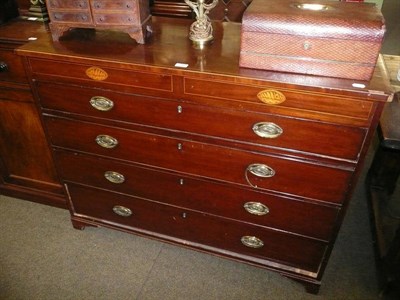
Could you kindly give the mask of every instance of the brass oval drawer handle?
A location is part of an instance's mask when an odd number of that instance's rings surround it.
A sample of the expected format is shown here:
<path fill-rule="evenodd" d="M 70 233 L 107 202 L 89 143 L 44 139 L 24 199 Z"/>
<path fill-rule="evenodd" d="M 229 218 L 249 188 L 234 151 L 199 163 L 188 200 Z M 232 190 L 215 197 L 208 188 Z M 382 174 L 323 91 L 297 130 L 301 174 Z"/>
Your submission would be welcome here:
<path fill-rule="evenodd" d="M 259 216 L 265 215 L 269 213 L 269 208 L 265 205 L 259 202 L 248 202 L 244 204 L 244 208 L 248 213 Z"/>
<path fill-rule="evenodd" d="M 125 180 L 125 176 L 117 172 L 113 171 L 107 171 L 104 173 L 104 177 L 109 181 L 113 183 L 120 184 L 124 182 Z"/>
<path fill-rule="evenodd" d="M 273 177 L 276 173 L 274 169 L 264 164 L 256 163 L 252 164 L 250 164 L 247 168 L 245 172 L 245 178 L 249 185 L 257 189 L 257 185 L 252 184 L 248 176 L 248 173 L 250 173 L 257 177 L 264 178 L 269 178 Z"/>
<path fill-rule="evenodd" d="M 101 147 L 110 149 L 115 148 L 118 144 L 118 140 L 108 135 L 98 135 L 96 138 L 96 143 Z"/>
<path fill-rule="evenodd" d="M 260 239 L 254 236 L 243 236 L 241 239 L 242 244 L 248 247 L 253 248 L 260 248 L 264 246 L 264 242 Z"/>
<path fill-rule="evenodd" d="M 128 217 L 132 215 L 132 213 L 131 209 L 128 208 L 123 206 L 117 205 L 113 207 L 113 212 L 118 215 L 124 217 Z"/>
<path fill-rule="evenodd" d="M 111 100 L 105 97 L 101 96 L 94 96 L 89 101 L 92 107 L 100 111 L 110 111 L 114 106 L 114 102 Z"/>
<path fill-rule="evenodd" d="M 283 132 L 282 128 L 276 124 L 271 122 L 261 122 L 254 124 L 252 128 L 253 132 L 258 136 L 264 138 L 276 138 L 280 136 Z"/>

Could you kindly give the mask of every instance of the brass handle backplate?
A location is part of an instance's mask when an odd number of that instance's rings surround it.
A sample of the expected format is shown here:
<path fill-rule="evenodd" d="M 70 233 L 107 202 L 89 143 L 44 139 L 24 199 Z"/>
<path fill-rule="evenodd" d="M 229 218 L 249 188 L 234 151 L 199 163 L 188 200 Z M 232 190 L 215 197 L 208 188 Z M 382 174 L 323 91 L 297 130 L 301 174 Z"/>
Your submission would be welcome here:
<path fill-rule="evenodd" d="M 257 185 L 252 184 L 248 176 L 248 173 L 250 173 L 257 177 L 264 178 L 268 178 L 273 177 L 276 173 L 274 169 L 264 164 L 256 163 L 255 163 L 248 166 L 245 172 L 245 178 L 249 185 L 257 189 Z"/>
<path fill-rule="evenodd" d="M 113 171 L 107 171 L 104 173 L 104 177 L 109 181 L 113 183 L 120 184 L 124 182 L 125 180 L 125 176 L 117 172 Z"/>
<path fill-rule="evenodd" d="M 261 122 L 254 124 L 252 128 L 253 132 L 260 137 L 265 138 L 276 138 L 280 136 L 283 132 L 282 128 L 276 124 L 271 122 Z"/>
<path fill-rule="evenodd" d="M 247 212 L 251 214 L 260 216 L 265 215 L 269 213 L 269 208 L 265 205 L 259 202 L 248 202 L 244 204 L 244 208 Z"/>
<path fill-rule="evenodd" d="M 108 135 L 98 135 L 95 140 L 98 145 L 104 148 L 110 148 L 108 149 L 115 148 L 118 144 L 118 140 L 115 138 Z"/>
<path fill-rule="evenodd" d="M 243 236 L 241 239 L 242 244 L 248 247 L 253 248 L 260 248 L 264 246 L 264 242 L 260 239 L 254 236 Z"/>
<path fill-rule="evenodd" d="M 110 111 L 114 106 L 114 102 L 111 100 L 105 97 L 101 96 L 95 96 L 91 98 L 89 102 L 90 102 L 91 106 L 97 110 L 102 111 Z"/>
<path fill-rule="evenodd" d="M 117 205 L 113 207 L 113 212 L 120 216 L 124 217 L 128 217 L 132 215 L 132 213 L 131 209 L 128 208 L 123 206 Z"/>

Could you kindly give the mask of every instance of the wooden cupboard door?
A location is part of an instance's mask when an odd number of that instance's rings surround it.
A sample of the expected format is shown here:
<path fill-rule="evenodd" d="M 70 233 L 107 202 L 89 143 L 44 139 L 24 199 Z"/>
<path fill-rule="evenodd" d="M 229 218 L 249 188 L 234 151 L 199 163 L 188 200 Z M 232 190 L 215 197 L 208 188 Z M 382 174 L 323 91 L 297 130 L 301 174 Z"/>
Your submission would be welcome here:
<path fill-rule="evenodd" d="M 12 101 L 5 101 L 0 98 L 0 121 L 1 125 L 0 136 L 0 154 L 5 170 L 3 170 L 5 183 L 15 184 L 30 188 L 46 190 L 52 192 L 56 192 L 60 190 L 55 170 L 50 153 L 40 121 L 36 109 L 32 103 Z"/>

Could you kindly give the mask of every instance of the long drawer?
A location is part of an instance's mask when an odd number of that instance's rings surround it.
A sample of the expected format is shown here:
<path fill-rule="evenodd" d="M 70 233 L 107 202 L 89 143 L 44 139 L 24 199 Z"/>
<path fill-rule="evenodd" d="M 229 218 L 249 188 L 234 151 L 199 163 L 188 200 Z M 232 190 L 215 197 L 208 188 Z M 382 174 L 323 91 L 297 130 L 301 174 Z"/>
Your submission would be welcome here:
<path fill-rule="evenodd" d="M 281 197 L 240 188 L 234 186 L 202 180 L 167 172 L 163 172 L 138 166 L 121 163 L 113 160 L 97 158 L 93 156 L 66 151 L 56 150 L 55 155 L 63 179 L 67 182 L 73 182 L 153 200 L 188 209 L 238 220 L 263 226 L 271 227 L 328 241 L 332 234 L 338 212 L 338 208 L 309 203 L 285 197 Z"/>
<path fill-rule="evenodd" d="M 41 103 L 44 108 L 104 119 L 161 127 L 227 139 L 238 140 L 242 143 L 253 144 L 284 149 L 292 152 L 298 151 L 356 161 L 359 153 L 367 131 L 360 128 L 285 117 L 281 117 L 270 114 L 250 112 L 245 110 L 224 109 L 211 106 L 198 105 L 191 103 L 131 94 L 126 94 L 103 90 L 83 88 L 72 86 L 43 83 L 37 83 Z"/>
<path fill-rule="evenodd" d="M 154 231 L 159 238 L 161 234 L 167 239 L 171 237 L 186 240 L 180 242 L 189 245 L 195 245 L 201 248 L 200 244 L 216 248 L 214 251 L 237 257 L 243 257 L 247 260 L 257 262 L 269 260 L 303 270 L 311 272 L 317 272 L 326 249 L 326 244 L 322 242 L 263 228 L 257 227 L 243 223 L 160 204 L 142 199 L 77 185 L 69 184 L 68 189 L 70 195 L 73 200 L 73 216 L 86 218 L 119 227 L 124 227 L 151 235 Z M 292 249 L 302 249 L 302 251 L 296 251 Z"/>
<path fill-rule="evenodd" d="M 334 203 L 341 203 L 346 194 L 348 185 L 352 174 L 351 170 L 347 170 L 309 163 L 281 157 L 244 151 L 233 148 L 223 147 L 189 140 L 185 140 L 147 133 L 106 126 L 63 118 L 46 116 L 45 120 L 49 136 L 53 145 L 60 147 L 122 160 L 130 161 L 147 165 L 220 180 L 258 189 L 274 191 L 284 194 L 291 194 Z"/>

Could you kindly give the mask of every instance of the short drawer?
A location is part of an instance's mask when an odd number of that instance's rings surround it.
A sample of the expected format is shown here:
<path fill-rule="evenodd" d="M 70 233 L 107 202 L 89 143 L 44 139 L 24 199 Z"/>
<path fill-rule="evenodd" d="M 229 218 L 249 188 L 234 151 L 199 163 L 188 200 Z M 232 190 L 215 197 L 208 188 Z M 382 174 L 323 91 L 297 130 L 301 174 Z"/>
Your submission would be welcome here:
<path fill-rule="evenodd" d="M 139 19 L 135 10 L 131 13 L 102 13 L 98 12 L 93 15 L 94 21 L 96 25 L 116 25 L 120 26 L 127 25 L 131 25 L 140 24 Z"/>
<path fill-rule="evenodd" d="M 89 9 L 89 0 L 46 0 L 46 5 L 51 9 Z"/>
<path fill-rule="evenodd" d="M 328 241 L 332 234 L 338 212 L 337 208 L 314 204 L 296 200 L 288 197 L 278 197 L 273 195 L 240 188 L 236 186 L 207 181 L 172 173 L 159 171 L 134 165 L 130 165 L 107 159 L 100 159 L 92 156 L 60 150 L 56 150 L 55 155 L 61 176 L 65 181 L 80 183 L 152 200 L 188 209 L 264 226 L 275 228 Z"/>
<path fill-rule="evenodd" d="M 21 57 L 17 56 L 14 52 L 14 48 L 1 48 L 0 44 L 0 63 L 2 64 L 0 74 L 0 81 L 5 81 L 21 83 L 27 83 L 28 81 L 24 68 L 23 63 Z"/>
<path fill-rule="evenodd" d="M 68 12 L 53 10 L 54 11 L 50 11 L 49 15 L 52 22 L 61 23 L 68 23 L 91 24 L 92 22 L 92 18 L 90 12 L 83 11 L 77 12 Z"/>
<path fill-rule="evenodd" d="M 267 264 L 272 261 L 294 268 L 313 272 L 317 272 L 326 248 L 326 244 L 322 242 L 263 228 L 256 227 L 248 224 L 190 211 L 137 198 L 94 189 L 77 185 L 69 184 L 68 189 L 72 202 L 73 217 L 85 218 L 118 227 L 175 241 L 200 248 L 204 246 L 213 248 L 208 250 L 248 261 L 261 262 Z"/>
<path fill-rule="evenodd" d="M 347 97 L 343 95 L 323 94 L 278 87 L 262 85 L 247 85 L 221 81 L 217 78 L 214 80 L 204 80 L 197 78 L 186 77 L 184 80 L 184 98 L 189 99 L 199 99 L 200 102 L 205 97 L 216 100 L 224 100 L 232 106 L 237 106 L 252 105 L 254 110 L 300 117 L 310 118 L 343 124 L 347 124 L 359 126 L 368 126 L 370 116 L 373 112 L 373 103 L 369 101 Z"/>
<path fill-rule="evenodd" d="M 126 94 L 94 89 L 84 89 L 79 87 L 37 82 L 37 86 L 43 108 L 93 117 L 147 125 L 161 127 L 237 141 L 252 145 L 256 144 L 265 147 L 281 148 L 287 151 L 298 151 L 356 161 L 366 134 L 366 129 L 353 127 L 279 116 L 263 113 L 259 113 L 200 105 L 181 101 L 176 101 L 131 94 Z"/>
<path fill-rule="evenodd" d="M 96 0 L 95 0 L 91 2 L 93 11 L 96 13 L 96 11 L 100 10 L 111 10 L 124 11 L 129 13 L 135 10 L 137 5 L 137 1 L 132 0 L 118 1 Z"/>
<path fill-rule="evenodd" d="M 291 194 L 329 202 L 341 203 L 347 192 L 347 188 L 352 174 L 351 170 L 346 170 L 288 159 L 281 157 L 244 151 L 236 149 L 158 135 L 89 123 L 63 118 L 51 117 L 47 116 L 45 120 L 52 145 L 117 159 L 124 160 L 157 167 L 234 183 L 255 189 L 275 191 L 284 194 Z"/>
<path fill-rule="evenodd" d="M 155 73 L 138 71 L 126 69 L 119 69 L 111 68 L 95 65 L 68 63 L 70 62 L 53 61 L 37 59 L 30 59 L 29 63 L 32 71 L 35 77 L 49 79 L 56 82 L 74 82 L 88 86 L 92 86 L 104 88 L 109 88 L 114 90 L 123 91 L 127 90 L 142 94 L 159 95 L 160 93 L 172 95 L 173 89 L 173 85 L 172 76 L 160 73 Z"/>
<path fill-rule="evenodd" d="M 0 101 L 7 100 L 11 101 L 26 102 L 32 102 L 34 101 L 32 93 L 27 85 L 26 89 L 18 88 L 1 87 Z"/>

